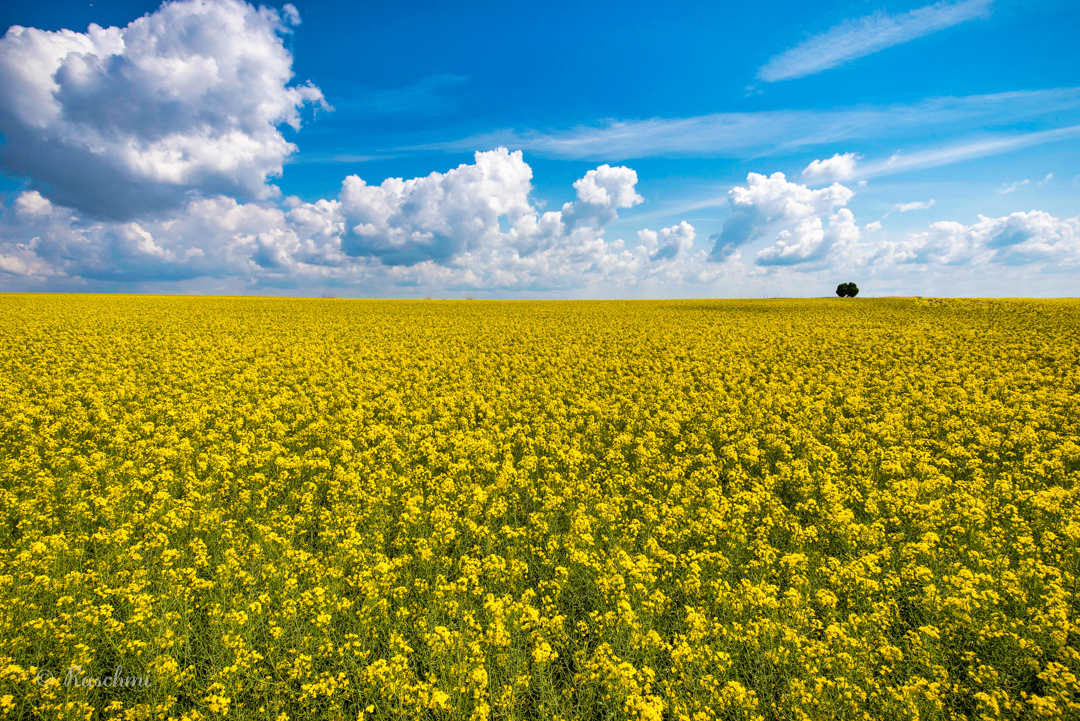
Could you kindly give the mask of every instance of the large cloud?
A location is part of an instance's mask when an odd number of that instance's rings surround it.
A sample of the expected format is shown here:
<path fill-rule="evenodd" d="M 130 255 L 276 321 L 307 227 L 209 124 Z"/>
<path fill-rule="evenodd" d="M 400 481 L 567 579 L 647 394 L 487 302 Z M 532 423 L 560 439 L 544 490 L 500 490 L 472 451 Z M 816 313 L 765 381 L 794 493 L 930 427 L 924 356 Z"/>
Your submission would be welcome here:
<path fill-rule="evenodd" d="M 281 38 L 300 19 L 290 4 L 283 14 L 235 0 L 194 0 L 162 4 L 160 9 L 121 28 L 91 25 L 85 34 L 66 30 L 55 32 L 12 26 L 0 41 L 0 131 L 5 137 L 2 159 L 7 171 L 30 176 L 51 200 L 97 218 L 124 220 L 183 205 L 191 191 L 209 195 L 224 193 L 250 200 L 271 197 L 277 190 L 266 181 L 281 174 L 283 162 L 296 148 L 279 131 L 282 124 L 299 128 L 301 107 L 308 103 L 323 104 L 322 93 L 312 85 L 290 86 L 292 58 Z"/>
<path fill-rule="evenodd" d="M 504 216 L 513 227 L 522 222 L 523 227 L 513 229 L 534 236 L 546 230 L 549 235 L 558 233 L 560 221 L 556 213 L 538 224 L 528 198 L 533 173 L 520 154 L 501 149 L 487 153 L 477 153 L 474 165 L 463 164 L 450 171 L 407 180 L 392 178 L 384 180 L 381 185 L 372 186 L 356 175 L 348 176 L 343 183 L 340 198 L 348 226 L 346 250 L 352 256 L 376 256 L 389 265 L 410 265 L 427 260 L 443 262 L 458 254 L 504 241 L 499 218 Z"/>
<path fill-rule="evenodd" d="M 345 179 L 338 198 L 309 203 L 287 198 L 284 204 L 242 203 L 224 196 L 192 198 L 184 207 L 162 218 L 89 222 L 77 211 L 56 205 L 36 191 L 23 192 L 0 224 L 0 265 L 1 274 L 42 277 L 48 275 L 104 281 L 172 280 L 201 277 L 239 277 L 270 285 L 351 284 L 533 290 L 586 287 L 591 284 L 633 285 L 659 276 L 668 281 L 699 275 L 705 257 L 689 258 L 695 232 L 688 223 L 640 233 L 638 246 L 603 238 L 607 223 L 617 218 L 617 210 L 642 202 L 635 190 L 637 175 L 631 168 L 600 166 L 573 184 L 577 199 L 545 213 L 530 199 L 532 171 L 520 153 L 501 148 L 476 154 L 474 163 L 412 179 L 392 178 L 371 186 L 355 175 Z"/>
<path fill-rule="evenodd" d="M 649 258 L 653 261 L 675 259 L 689 251 L 695 238 L 694 228 L 687 221 L 683 221 L 678 225 L 662 229 L 658 232 L 646 229 L 637 232 L 642 246 L 646 248 L 649 254 Z"/>
<path fill-rule="evenodd" d="M 346 178 L 337 197 L 308 203 L 295 198 L 245 203 L 226 196 L 193 196 L 182 206 L 155 217 L 120 221 L 98 220 L 51 201 L 36 190 L 24 191 L 0 216 L 0 288 L 110 288 L 147 282 L 157 291 L 173 282 L 232 282 L 232 289 L 358 287 L 371 295 L 490 291 L 622 294 L 626 288 L 637 294 L 723 280 L 727 294 L 740 283 L 764 289 L 785 286 L 789 293 L 821 279 L 788 283 L 787 268 L 832 275 L 838 269 L 859 269 L 878 279 L 935 269 L 954 274 L 958 265 L 983 275 L 1015 274 L 1015 265 L 1039 271 L 1080 269 L 1080 218 L 1058 218 L 1041 211 L 980 218 L 973 224 L 943 221 L 897 239 L 875 224 L 877 232 L 862 234 L 847 204 L 854 193 L 839 184 L 813 191 L 780 175 L 754 175 L 728 195 L 734 218 L 748 222 L 747 239 L 775 233 L 775 241 L 758 250 L 750 266 L 733 257 L 712 264 L 703 250 L 694 251 L 695 229 L 688 223 L 638 231 L 636 245 L 606 236 L 620 209 L 642 202 L 636 190 L 637 176 L 630 168 L 600 166 L 573 183 L 574 199 L 548 212 L 532 196 L 532 170 L 519 153 L 501 148 L 475 154 L 475 162 L 412 179 L 392 178 L 371 186 L 355 175 Z"/>
<path fill-rule="evenodd" d="M 711 237 L 714 243 L 709 260 L 723 261 L 742 245 L 761 236 L 773 224 L 793 226 L 813 217 L 832 213 L 835 208 L 845 206 L 854 195 L 853 191 L 838 183 L 814 191 L 806 186 L 788 181 L 783 173 L 778 172 L 769 176 L 753 173 L 748 174 L 746 186 L 737 186 L 729 191 L 728 199 L 732 214 L 725 223 L 720 233 Z"/>
<path fill-rule="evenodd" d="M 503 147 L 493 151 L 475 153 L 475 164 L 408 180 L 392 177 L 373 187 L 354 174 L 345 179 L 340 196 L 348 227 L 345 248 L 350 255 L 379 257 L 387 265 L 411 265 L 428 260 L 443 264 L 458 255 L 507 246 L 523 257 L 568 241 L 579 244 L 591 241 L 617 216 L 617 210 L 643 202 L 635 190 L 637 175 L 631 168 L 602 165 L 574 183 L 578 201 L 565 203 L 561 210 L 540 214 L 530 202 L 532 172 L 519 151 L 511 153 Z M 508 227 L 504 232 L 500 219 L 504 219 Z"/>
<path fill-rule="evenodd" d="M 1012 265 L 1050 263 L 1059 270 L 1080 268 L 1080 217 L 1059 219 L 1043 211 L 1031 211 L 995 218 L 979 216 L 979 221 L 969 226 L 953 221 L 935 222 L 924 232 L 909 234 L 904 240 L 884 245 L 876 255 L 875 262 L 882 265 L 911 264 L 924 266 L 998 263 Z"/>
<path fill-rule="evenodd" d="M 0 248 L 5 255 L 21 259 L 26 267 L 25 275 L 40 275 L 42 267 L 47 268 L 47 274 L 103 281 L 122 281 L 173 280 L 206 276 L 244 275 L 254 270 L 268 246 L 279 245 L 289 236 L 299 241 L 288 214 L 277 208 L 241 203 L 223 196 L 193 200 L 180 212 L 166 220 L 118 221 L 89 222 L 74 210 L 53 204 L 35 191 L 26 191 L 19 196 L 0 231 L 6 242 Z M 26 262 L 30 257 L 39 262 L 37 266 Z M 300 256 L 299 248 L 292 248 L 292 255 Z"/>
<path fill-rule="evenodd" d="M 824 227 L 820 216 L 812 216 L 801 220 L 794 230 L 786 230 L 781 231 L 775 244 L 759 252 L 756 261 L 759 265 L 794 265 L 824 261 L 830 252 L 849 249 L 860 239 L 860 230 L 851 211 L 842 207 L 830 217 L 828 226 Z"/>

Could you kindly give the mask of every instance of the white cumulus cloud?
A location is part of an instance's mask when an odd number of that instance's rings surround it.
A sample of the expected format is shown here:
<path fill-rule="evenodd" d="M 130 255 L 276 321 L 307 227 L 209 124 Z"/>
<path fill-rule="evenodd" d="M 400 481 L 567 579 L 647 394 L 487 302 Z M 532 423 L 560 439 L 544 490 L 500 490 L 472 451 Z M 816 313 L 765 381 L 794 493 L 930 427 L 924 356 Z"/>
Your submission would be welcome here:
<path fill-rule="evenodd" d="M 531 198 L 533 172 L 520 153 L 500 148 L 475 154 L 475 163 L 411 179 L 391 178 L 372 186 L 356 175 L 345 178 L 337 198 L 308 203 L 289 197 L 278 203 L 241 201 L 225 196 L 195 197 L 163 216 L 123 221 L 91 221 L 78 211 L 51 202 L 36 190 L 24 191 L 0 219 L 0 274 L 40 277 L 50 276 L 104 282 L 174 281 L 196 278 L 245 278 L 267 287 L 333 284 L 382 288 L 427 286 L 439 289 L 570 289 L 603 283 L 618 287 L 656 280 L 678 282 L 701 277 L 704 253 L 691 257 L 695 229 L 685 221 L 665 229 L 640 231 L 637 246 L 604 237 L 606 226 L 620 210 L 643 201 L 636 191 L 637 175 L 632 169 L 604 165 L 589 171 L 573 185 L 577 198 L 555 211 L 543 211 Z"/>
<path fill-rule="evenodd" d="M 292 58 L 281 38 L 300 20 L 295 8 L 287 4 L 283 13 L 235 0 L 187 0 L 169 3 L 122 28 L 91 25 L 85 33 L 11 26 L 0 41 L 0 131 L 5 137 L 3 164 L 9 172 L 31 176 L 52 200 L 94 217 L 123 220 L 184 205 L 191 191 L 208 195 L 227 193 L 251 200 L 272 197 L 277 190 L 266 181 L 281 174 L 284 161 L 297 148 L 283 137 L 279 126 L 299 127 L 303 105 L 324 105 L 321 91 L 312 85 L 292 85 Z"/>
<path fill-rule="evenodd" d="M 154 216 L 123 220 L 99 220 L 52 201 L 36 189 L 24 191 L 0 211 L 0 288 L 141 288 L 145 282 L 158 290 L 172 283 L 232 282 L 234 288 L 361 288 L 372 295 L 457 292 L 574 293 L 583 288 L 607 294 L 717 282 L 783 282 L 791 271 L 825 274 L 860 269 L 879 278 L 933 270 L 950 273 L 962 265 L 987 277 L 1011 273 L 1019 266 L 1047 272 L 1080 270 L 1080 218 L 1059 218 L 1041 211 L 980 218 L 972 225 L 946 220 L 896 239 L 887 233 L 879 220 L 860 227 L 848 206 L 855 192 L 838 183 L 815 190 L 776 173 L 769 176 L 753 173 L 726 195 L 731 213 L 721 233 L 711 238 L 712 253 L 695 249 L 696 229 L 686 221 L 660 229 L 640 228 L 632 244 L 607 235 L 620 210 L 642 202 L 636 188 L 638 176 L 631 168 L 602 165 L 585 173 L 566 192 L 574 198 L 552 211 L 533 199 L 533 172 L 520 153 L 501 148 L 475 154 L 473 162 L 415 178 L 389 178 L 372 185 L 356 175 L 345 178 L 337 196 L 310 203 L 293 198 L 246 202 L 222 195 L 190 195 L 182 206 Z M 740 252 L 746 243 L 772 235 L 746 262 Z"/>
<path fill-rule="evenodd" d="M 585 176 L 574 183 L 578 198 L 581 202 L 608 209 L 627 208 L 642 202 L 643 198 L 636 193 L 637 173 L 631 169 L 623 166 L 613 168 L 605 163 L 594 170 L 588 171 Z"/>
<path fill-rule="evenodd" d="M 830 214 L 837 208 L 846 205 L 856 193 L 838 182 L 821 189 L 813 190 L 804 185 L 788 181 L 783 173 L 777 172 L 769 176 L 753 173 L 748 174 L 746 186 L 737 186 L 729 191 L 728 200 L 732 213 L 719 233 L 709 239 L 715 241 L 709 258 L 721 262 L 742 245 L 760 236 L 773 224 L 793 226 L 812 217 Z"/>
<path fill-rule="evenodd" d="M 851 179 L 855 174 L 858 157 L 855 153 L 846 153 L 844 154 L 836 154 L 830 158 L 823 160 L 814 160 L 802 171 L 802 177 L 811 182 L 825 182 Z"/>
<path fill-rule="evenodd" d="M 676 259 L 689 251 L 696 236 L 694 228 L 687 221 L 683 221 L 678 225 L 656 231 L 645 229 L 638 231 L 638 237 L 642 246 L 647 249 L 651 261 Z"/>
<path fill-rule="evenodd" d="M 885 264 L 950 265 L 984 264 L 1031 265 L 1051 263 L 1059 270 L 1080 267 L 1080 217 L 1060 219 L 1042 211 L 1015 212 L 1007 216 L 992 218 L 980 215 L 978 222 L 968 225 L 953 221 L 932 223 L 926 231 L 911 234 L 901 241 L 886 245 L 878 255 L 878 262 Z"/>
<path fill-rule="evenodd" d="M 835 249 L 846 248 L 854 245 L 860 239 L 860 230 L 851 211 L 846 208 L 842 208 L 829 217 L 829 225 L 824 227 L 821 217 L 817 216 L 808 217 L 801 220 L 793 230 L 784 230 L 779 233 L 777 241 L 771 246 L 759 252 L 756 259 L 757 265 L 794 265 L 824 261 L 829 253 Z"/>
<path fill-rule="evenodd" d="M 545 221 L 536 218 L 528 197 L 531 187 L 532 172 L 519 151 L 513 154 L 502 148 L 488 153 L 477 153 L 475 164 L 464 164 L 450 171 L 407 180 L 392 177 L 373 187 L 356 175 L 348 176 L 343 183 L 340 198 L 347 225 L 346 250 L 350 255 L 379 257 L 389 265 L 408 265 L 425 260 L 444 261 L 456 255 L 487 245 L 501 244 L 504 239 L 498 218 L 505 216 L 518 234 L 524 233 L 532 239 L 545 231 L 549 234 L 560 232 L 561 218 L 555 213 Z"/>

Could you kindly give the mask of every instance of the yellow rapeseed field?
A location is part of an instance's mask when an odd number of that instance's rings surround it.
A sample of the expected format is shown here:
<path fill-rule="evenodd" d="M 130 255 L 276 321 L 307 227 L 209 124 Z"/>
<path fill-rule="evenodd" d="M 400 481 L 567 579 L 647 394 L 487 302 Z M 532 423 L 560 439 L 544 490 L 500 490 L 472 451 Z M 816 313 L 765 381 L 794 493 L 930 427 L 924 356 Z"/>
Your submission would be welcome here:
<path fill-rule="evenodd" d="M 615 302 L 388 301 L 0 295 L 0 715 L 7 718 L 229 719 L 592 719 L 599 720 L 1080 718 L 1080 301 L 865 299 Z"/>

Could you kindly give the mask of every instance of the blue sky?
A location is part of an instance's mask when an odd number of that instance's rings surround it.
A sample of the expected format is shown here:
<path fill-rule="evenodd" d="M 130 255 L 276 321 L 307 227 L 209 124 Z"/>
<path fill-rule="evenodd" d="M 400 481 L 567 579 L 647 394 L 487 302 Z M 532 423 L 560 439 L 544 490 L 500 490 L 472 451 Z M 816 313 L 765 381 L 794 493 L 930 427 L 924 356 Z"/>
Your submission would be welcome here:
<path fill-rule="evenodd" d="M 1062 0 L 925 2 L 719 3 L 666 6 L 649 3 L 442 3 L 253 5 L 210 0 L 164 4 L 124 2 L 8 4 L 0 9 L 0 166 L 0 290 L 274 294 L 412 297 L 740 297 L 825 295 L 840 281 L 856 280 L 867 295 L 1073 296 L 1080 272 L 1080 5 Z"/>

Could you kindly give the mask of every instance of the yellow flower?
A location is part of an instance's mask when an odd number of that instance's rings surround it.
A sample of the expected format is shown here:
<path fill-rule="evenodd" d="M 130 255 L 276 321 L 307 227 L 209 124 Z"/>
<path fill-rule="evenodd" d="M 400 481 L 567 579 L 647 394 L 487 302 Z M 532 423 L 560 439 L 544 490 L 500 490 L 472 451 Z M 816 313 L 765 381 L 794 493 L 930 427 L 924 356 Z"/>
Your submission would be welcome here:
<path fill-rule="evenodd" d="M 439 709 L 462 719 L 514 718 L 531 713 L 568 721 L 613 712 L 637 719 L 1080 717 L 1080 652 L 1074 648 L 1080 416 L 1079 412 L 1080 302 L 880 298 L 842 304 L 827 300 L 479 303 L 179 297 L 8 295 L 0 313 L 0 636 L 0 714 L 45 718 L 313 718 L 424 717 Z M 138 692 L 103 693 L 106 677 Z"/>

